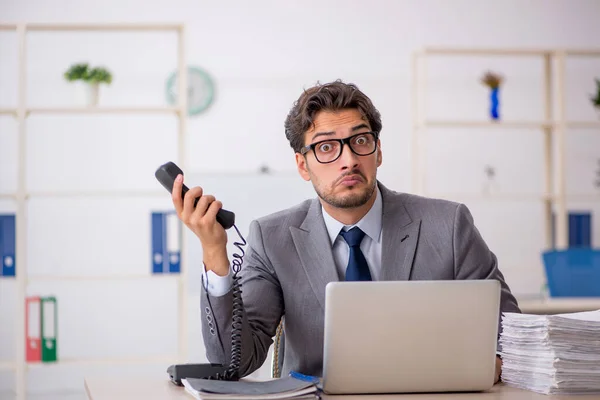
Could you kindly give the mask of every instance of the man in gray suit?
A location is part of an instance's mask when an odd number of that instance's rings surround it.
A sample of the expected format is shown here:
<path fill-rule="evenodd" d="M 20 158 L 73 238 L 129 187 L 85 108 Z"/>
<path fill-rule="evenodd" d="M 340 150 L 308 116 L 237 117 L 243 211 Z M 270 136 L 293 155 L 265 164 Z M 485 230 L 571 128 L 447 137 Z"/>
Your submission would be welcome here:
<path fill-rule="evenodd" d="M 318 197 L 251 222 L 241 275 L 244 312 L 241 318 L 240 377 L 252 373 L 264 363 L 280 320 L 285 316 L 285 349 L 283 375 L 292 370 L 321 377 L 323 356 L 325 290 L 327 283 L 340 280 L 442 280 L 495 279 L 501 282 L 501 312 L 519 312 L 517 303 L 498 268 L 497 259 L 482 238 L 467 207 L 459 203 L 394 192 L 377 180 L 377 168 L 382 164 L 382 152 L 379 139 L 382 126 L 380 115 L 368 97 L 355 86 L 337 81 L 305 90 L 294 105 L 285 122 L 285 133 L 294 151 L 299 173 L 303 179 L 311 181 Z M 204 268 L 201 307 L 204 340 L 210 362 L 229 364 L 231 353 L 233 282 L 226 248 L 227 236 L 215 215 L 222 205 L 214 196 L 203 193 L 200 187 L 191 188 L 182 202 L 181 187 L 184 177 L 178 177 L 173 190 L 173 201 L 179 217 L 200 239 L 203 251 Z M 497 359 L 497 381 L 502 361 Z M 197 197 L 201 197 L 195 209 L 192 201 Z"/>

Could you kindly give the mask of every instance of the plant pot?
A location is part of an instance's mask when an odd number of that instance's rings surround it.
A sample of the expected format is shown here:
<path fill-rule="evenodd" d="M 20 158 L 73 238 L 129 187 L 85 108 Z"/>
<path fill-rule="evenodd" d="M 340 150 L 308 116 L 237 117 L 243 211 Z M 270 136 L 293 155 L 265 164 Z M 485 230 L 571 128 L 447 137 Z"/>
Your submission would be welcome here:
<path fill-rule="evenodd" d="M 74 82 L 75 86 L 75 96 L 76 104 L 80 106 L 89 107 L 94 107 L 98 105 L 99 95 L 99 84 L 95 83 L 93 84 L 85 82 Z"/>

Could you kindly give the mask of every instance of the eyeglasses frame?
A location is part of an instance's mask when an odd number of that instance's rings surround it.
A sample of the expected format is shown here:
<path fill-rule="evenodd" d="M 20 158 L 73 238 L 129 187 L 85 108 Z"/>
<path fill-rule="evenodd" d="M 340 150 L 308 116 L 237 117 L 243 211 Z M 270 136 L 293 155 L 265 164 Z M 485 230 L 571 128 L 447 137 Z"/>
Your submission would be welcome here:
<path fill-rule="evenodd" d="M 300 149 L 300 154 L 305 156 L 311 149 L 315 155 L 315 159 L 322 164 L 326 164 L 334 162 L 340 158 L 343 153 L 344 145 L 347 144 L 351 151 L 358 156 L 367 156 L 372 154 L 376 151 L 378 147 L 379 133 L 374 131 L 369 131 L 365 132 L 360 132 L 345 138 L 334 138 L 322 140 L 305 146 Z M 338 156 L 334 159 L 330 161 L 323 162 L 319 160 L 314 148 L 320 144 L 325 142 L 329 142 L 332 141 L 336 141 L 340 143 L 341 147 Z M 354 138 L 361 135 L 366 135 L 364 134 L 369 134 L 374 137 L 375 145 L 373 151 L 367 154 L 360 154 L 355 151 L 351 146 L 350 141 Z"/>

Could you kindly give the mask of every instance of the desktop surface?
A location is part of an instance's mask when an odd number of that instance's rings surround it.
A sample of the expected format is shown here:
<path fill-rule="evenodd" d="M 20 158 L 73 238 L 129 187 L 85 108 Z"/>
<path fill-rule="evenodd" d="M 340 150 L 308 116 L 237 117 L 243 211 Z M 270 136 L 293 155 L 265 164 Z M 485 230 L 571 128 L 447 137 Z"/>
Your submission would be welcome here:
<path fill-rule="evenodd" d="M 183 387 L 175 386 L 166 377 L 160 378 L 153 377 L 143 378 L 98 378 L 85 378 L 85 389 L 90 400 L 191 400 L 195 398 L 187 393 Z M 483 392 L 457 393 L 388 394 L 374 395 L 322 395 L 323 400 L 376 400 L 380 399 L 389 400 L 459 400 L 463 399 L 480 400 L 598 400 L 598 395 L 574 395 L 570 396 L 560 395 L 544 395 L 507 386 L 503 384 L 498 384 Z"/>

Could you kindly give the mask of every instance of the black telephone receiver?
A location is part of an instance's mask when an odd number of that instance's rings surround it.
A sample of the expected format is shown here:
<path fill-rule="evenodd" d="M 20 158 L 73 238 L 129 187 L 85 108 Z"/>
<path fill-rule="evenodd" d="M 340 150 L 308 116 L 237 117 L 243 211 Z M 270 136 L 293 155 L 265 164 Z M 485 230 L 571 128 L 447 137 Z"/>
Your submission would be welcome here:
<path fill-rule="evenodd" d="M 235 224 L 235 213 L 220 208 L 216 217 L 217 221 L 226 229 L 234 227 L 242 242 L 233 242 L 242 254 L 233 254 L 232 268 L 234 272 L 232 292 L 233 296 L 233 307 L 231 341 L 231 361 L 229 365 L 209 363 L 199 364 L 176 364 L 168 367 L 167 372 L 172 383 L 182 387 L 181 380 L 187 378 L 213 379 L 234 381 L 239 379 L 239 369 L 241 361 L 241 331 L 243 307 L 240 278 L 238 274 L 241 268 L 244 252 L 242 246 L 246 246 L 246 242 Z M 156 178 L 171 194 L 174 182 L 178 174 L 183 175 L 183 171 L 173 162 L 167 162 L 159 167 L 154 174 Z M 189 189 L 184 183 L 182 187 L 182 200 Z M 197 197 L 194 202 L 194 208 L 199 200 Z"/>
<path fill-rule="evenodd" d="M 167 162 L 159 167 L 155 172 L 155 176 L 162 186 L 172 193 L 174 182 L 179 173 L 183 176 L 183 172 L 174 162 Z M 220 209 L 217 214 L 216 220 L 226 229 L 231 228 L 235 222 L 235 215 L 233 212 L 222 209 Z M 182 200 L 189 189 L 184 183 L 182 186 Z M 196 198 L 194 202 L 194 207 L 197 205 L 199 198 Z"/>

